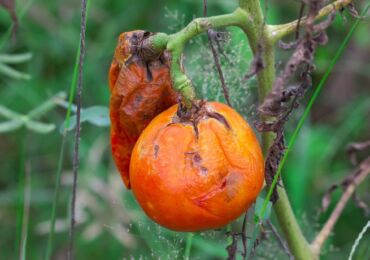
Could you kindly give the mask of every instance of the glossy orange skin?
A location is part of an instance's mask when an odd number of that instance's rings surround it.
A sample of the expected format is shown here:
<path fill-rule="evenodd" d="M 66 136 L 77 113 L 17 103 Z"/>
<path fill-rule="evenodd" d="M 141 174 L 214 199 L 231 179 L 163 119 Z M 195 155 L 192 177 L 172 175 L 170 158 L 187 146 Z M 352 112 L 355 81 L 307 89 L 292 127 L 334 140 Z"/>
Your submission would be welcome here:
<path fill-rule="evenodd" d="M 163 226 L 176 231 L 197 231 L 224 226 L 238 217 L 250 207 L 257 197 L 262 187 L 264 179 L 264 164 L 261 149 L 257 139 L 247 122 L 233 109 L 223 104 L 215 102 L 205 103 L 208 110 L 217 112 L 223 116 L 229 124 L 230 128 L 226 127 L 223 123 L 213 118 L 206 118 L 199 121 L 198 126 L 199 135 L 197 139 L 192 124 L 172 122 L 176 115 L 177 105 L 174 106 L 157 116 L 142 133 L 133 150 L 130 166 L 130 180 L 135 197 L 148 216 L 153 220 Z"/>
<path fill-rule="evenodd" d="M 131 152 L 141 132 L 156 115 L 173 105 L 177 103 L 178 96 L 172 88 L 168 63 L 168 57 L 163 57 L 164 61 L 156 60 L 146 64 L 138 56 L 134 54 L 133 46 L 138 44 L 131 41 L 133 37 L 139 37 L 144 34 L 144 31 L 133 31 L 120 34 L 109 72 L 109 87 L 111 92 L 110 105 L 111 133 L 111 140 L 112 152 L 116 165 L 127 188 L 130 188 L 129 171 L 129 165 L 131 156 Z M 152 77 L 148 77 L 148 67 Z"/>

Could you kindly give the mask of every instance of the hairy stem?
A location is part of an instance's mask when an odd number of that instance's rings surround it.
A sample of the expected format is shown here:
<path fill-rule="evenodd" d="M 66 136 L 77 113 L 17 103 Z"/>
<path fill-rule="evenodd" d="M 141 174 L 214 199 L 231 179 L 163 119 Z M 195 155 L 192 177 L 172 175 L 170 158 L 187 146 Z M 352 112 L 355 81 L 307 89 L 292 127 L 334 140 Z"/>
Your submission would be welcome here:
<path fill-rule="evenodd" d="M 279 40 L 288 35 L 296 31 L 297 25 L 299 23 L 304 26 L 307 20 L 307 17 L 303 17 L 299 20 L 296 20 L 285 24 L 277 25 L 269 25 L 268 27 L 271 41 L 274 43 Z M 327 5 L 321 9 L 315 19 L 318 20 L 328 15 L 334 11 L 340 10 L 341 9 L 353 2 L 353 0 L 338 0 L 334 2 Z"/>
<path fill-rule="evenodd" d="M 261 55 L 264 65 L 264 69 L 257 74 L 259 93 L 259 99 L 261 103 L 264 100 L 267 94 L 271 91 L 275 76 L 275 58 L 273 45 L 274 41 L 270 38 L 270 28 L 266 25 L 264 25 L 264 19 L 259 1 L 257 0 L 241 0 L 239 5 L 243 8 L 247 8 L 251 16 L 253 26 L 243 27 L 255 56 L 260 46 L 262 51 Z M 291 252 L 296 259 L 312 259 L 314 258 L 309 245 L 302 232 L 298 224 L 291 207 L 286 193 L 284 187 L 279 187 L 277 190 L 280 198 L 274 206 L 274 210 Z M 263 146 L 265 153 L 272 144 L 274 137 L 273 133 L 263 133 Z"/>
<path fill-rule="evenodd" d="M 182 54 L 186 43 L 191 39 L 201 33 L 206 32 L 211 28 L 214 28 L 230 26 L 235 26 L 244 27 L 247 20 L 247 13 L 241 9 L 237 8 L 233 13 L 223 15 L 199 18 L 195 19 L 180 31 L 171 35 L 167 35 L 162 33 L 157 34 L 149 38 L 147 42 L 143 43 L 143 47 L 148 47 L 154 52 L 160 52 L 166 49 L 171 53 L 171 77 L 174 89 L 179 92 L 188 106 L 190 106 L 192 101 L 195 97 L 195 92 L 191 81 L 184 71 L 182 64 Z"/>

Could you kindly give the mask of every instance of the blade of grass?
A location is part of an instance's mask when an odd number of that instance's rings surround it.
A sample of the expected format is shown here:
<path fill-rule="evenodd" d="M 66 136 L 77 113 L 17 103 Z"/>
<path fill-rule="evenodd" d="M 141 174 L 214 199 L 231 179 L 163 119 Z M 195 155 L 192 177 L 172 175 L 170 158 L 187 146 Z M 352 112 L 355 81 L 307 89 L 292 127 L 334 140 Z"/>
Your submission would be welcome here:
<path fill-rule="evenodd" d="M 365 234 L 368 228 L 369 230 L 370 226 L 370 219 L 365 226 L 363 228 L 356 239 L 351 249 L 350 254 L 348 259 L 351 260 L 353 259 L 353 256 L 359 244 L 361 239 L 362 239 Z"/>
<path fill-rule="evenodd" d="M 194 235 L 194 233 L 190 232 L 187 235 L 185 249 L 184 255 L 184 259 L 186 260 L 190 259 L 190 255 L 191 251 L 192 243 Z"/>
<path fill-rule="evenodd" d="M 16 214 L 16 230 L 15 235 L 16 233 L 15 246 L 15 254 L 19 253 L 19 258 L 21 258 L 21 249 L 20 245 L 21 243 L 22 231 L 24 216 L 24 204 L 25 184 L 24 180 L 25 170 L 24 168 L 25 164 L 25 146 L 26 132 L 22 131 L 21 135 L 20 146 L 21 146 L 20 151 L 20 158 L 19 167 L 20 165 L 18 181 L 19 182 L 18 187 L 17 196 L 18 198 Z"/>
<path fill-rule="evenodd" d="M 64 153 L 66 141 L 67 131 L 65 130 L 62 134 L 62 139 L 61 146 L 59 154 L 56 176 L 54 194 L 51 216 L 50 230 L 48 238 L 46 253 L 45 259 L 50 259 L 51 257 L 52 244 L 54 236 L 55 229 L 56 211 L 58 200 L 60 188 L 60 183 L 62 167 L 64 159 Z M 72 80 L 70 87 L 69 93 L 68 106 L 66 114 L 66 121 L 65 119 L 66 128 L 69 127 L 71 114 L 72 103 L 74 95 L 76 89 L 77 81 L 78 63 L 80 51 L 80 47 L 78 47 L 77 52 L 73 73 Z"/>
<path fill-rule="evenodd" d="M 27 243 L 28 233 L 29 213 L 30 205 L 31 187 L 30 183 L 31 177 L 31 165 L 29 161 L 28 161 L 25 166 L 25 177 L 24 198 L 23 197 L 24 204 L 23 209 L 24 215 L 23 213 L 22 227 L 21 240 L 20 251 L 20 255 L 19 259 L 22 260 L 28 259 L 26 257 Z"/>
<path fill-rule="evenodd" d="M 68 105 L 66 113 L 65 126 L 64 130 L 62 134 L 62 139 L 61 146 L 59 154 L 56 176 L 54 194 L 52 208 L 50 224 L 50 230 L 47 243 L 46 254 L 45 259 L 50 259 L 51 257 L 53 240 L 55 231 L 56 211 L 59 196 L 60 188 L 60 183 L 62 167 L 64 160 L 64 153 L 66 141 L 67 131 L 69 127 L 70 123 L 71 111 L 72 113 L 74 94 L 75 94 L 77 85 L 78 67 L 80 55 L 80 46 L 79 44 L 77 51 L 74 66 L 71 85 L 70 84 L 69 92 Z M 87 20 L 90 4 L 90 0 L 88 0 L 87 4 L 86 19 Z"/>
<path fill-rule="evenodd" d="M 264 216 L 266 210 L 274 189 L 281 174 L 282 169 L 288 157 L 289 153 L 292 149 L 296 141 L 298 135 L 304 123 L 307 118 L 312 107 L 315 101 L 322 89 L 334 67 L 339 59 L 342 55 L 352 36 L 355 30 L 358 26 L 361 19 L 356 19 L 356 20 L 350 29 L 340 46 L 331 62 L 323 77 L 320 81 L 311 98 L 302 116 L 299 121 L 297 126 L 294 131 L 284 155 L 280 163 L 277 171 L 275 175 L 272 183 L 269 189 L 262 208 L 259 215 L 259 219 L 262 219 L 262 216 Z M 364 16 L 367 12 L 370 6 L 370 3 L 368 3 L 362 12 L 361 16 Z"/>

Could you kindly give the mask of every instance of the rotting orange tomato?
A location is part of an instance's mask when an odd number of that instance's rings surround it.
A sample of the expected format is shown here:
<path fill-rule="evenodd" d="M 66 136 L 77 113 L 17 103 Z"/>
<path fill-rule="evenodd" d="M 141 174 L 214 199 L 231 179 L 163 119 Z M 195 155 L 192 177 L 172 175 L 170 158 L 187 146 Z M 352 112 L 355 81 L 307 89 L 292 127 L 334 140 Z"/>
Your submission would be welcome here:
<path fill-rule="evenodd" d="M 264 177 L 264 164 L 261 149 L 257 139 L 248 123 L 233 109 L 223 104 L 215 102 L 200 102 L 188 113 L 176 104 L 156 117 L 152 121 L 142 133 L 133 150 L 130 166 L 130 179 L 132 190 L 140 205 L 151 219 L 163 226 L 176 231 L 197 231 L 221 227 L 232 221 L 246 211 L 255 200 L 262 188 Z"/>
<path fill-rule="evenodd" d="M 152 34 L 139 30 L 135 31 L 122 33 L 119 37 L 118 42 L 109 72 L 109 87 L 111 92 L 110 105 L 111 133 L 111 143 L 113 156 L 122 178 L 127 188 L 130 188 L 129 173 L 129 164 L 133 147 L 141 132 L 156 115 L 173 105 L 177 103 L 178 97 L 177 93 L 172 89 L 169 68 L 169 55 L 165 52 L 156 57 L 148 59 L 144 58 L 141 52 L 140 45 L 145 38 Z"/>

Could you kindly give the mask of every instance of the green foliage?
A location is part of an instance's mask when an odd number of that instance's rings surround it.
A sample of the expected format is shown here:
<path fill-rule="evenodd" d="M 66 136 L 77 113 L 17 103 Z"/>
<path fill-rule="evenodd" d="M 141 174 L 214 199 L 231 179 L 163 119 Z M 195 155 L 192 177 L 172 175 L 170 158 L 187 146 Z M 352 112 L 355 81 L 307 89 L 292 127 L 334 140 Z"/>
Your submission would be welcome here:
<path fill-rule="evenodd" d="M 62 98 L 66 95 L 63 93 L 59 93 L 54 97 L 32 110 L 28 114 L 24 115 L 20 114 L 0 105 L 0 115 L 9 120 L 0 123 L 0 133 L 10 132 L 18 129 L 24 126 L 29 130 L 41 134 L 47 134 L 55 129 L 55 124 L 45 123 L 38 121 L 32 120 L 38 118 L 50 110 L 55 106 L 54 98 Z"/>
<path fill-rule="evenodd" d="M 101 106 L 92 106 L 87 108 L 81 109 L 81 123 L 85 122 L 89 122 L 93 125 L 100 127 L 105 127 L 110 125 L 109 115 L 109 111 L 107 107 Z M 66 128 L 69 131 L 75 128 L 76 124 L 76 115 L 74 115 L 70 117 L 70 122 L 68 128 Z M 61 126 L 60 131 L 62 134 L 64 131 L 67 124 L 66 120 Z"/>
<path fill-rule="evenodd" d="M 14 69 L 8 65 L 6 64 L 16 64 L 28 61 L 33 57 L 30 53 L 26 53 L 24 54 L 12 54 L 14 55 L 6 54 L 0 54 L 0 74 L 10 77 L 17 80 L 28 80 L 30 79 L 30 75 L 19 71 Z"/>

